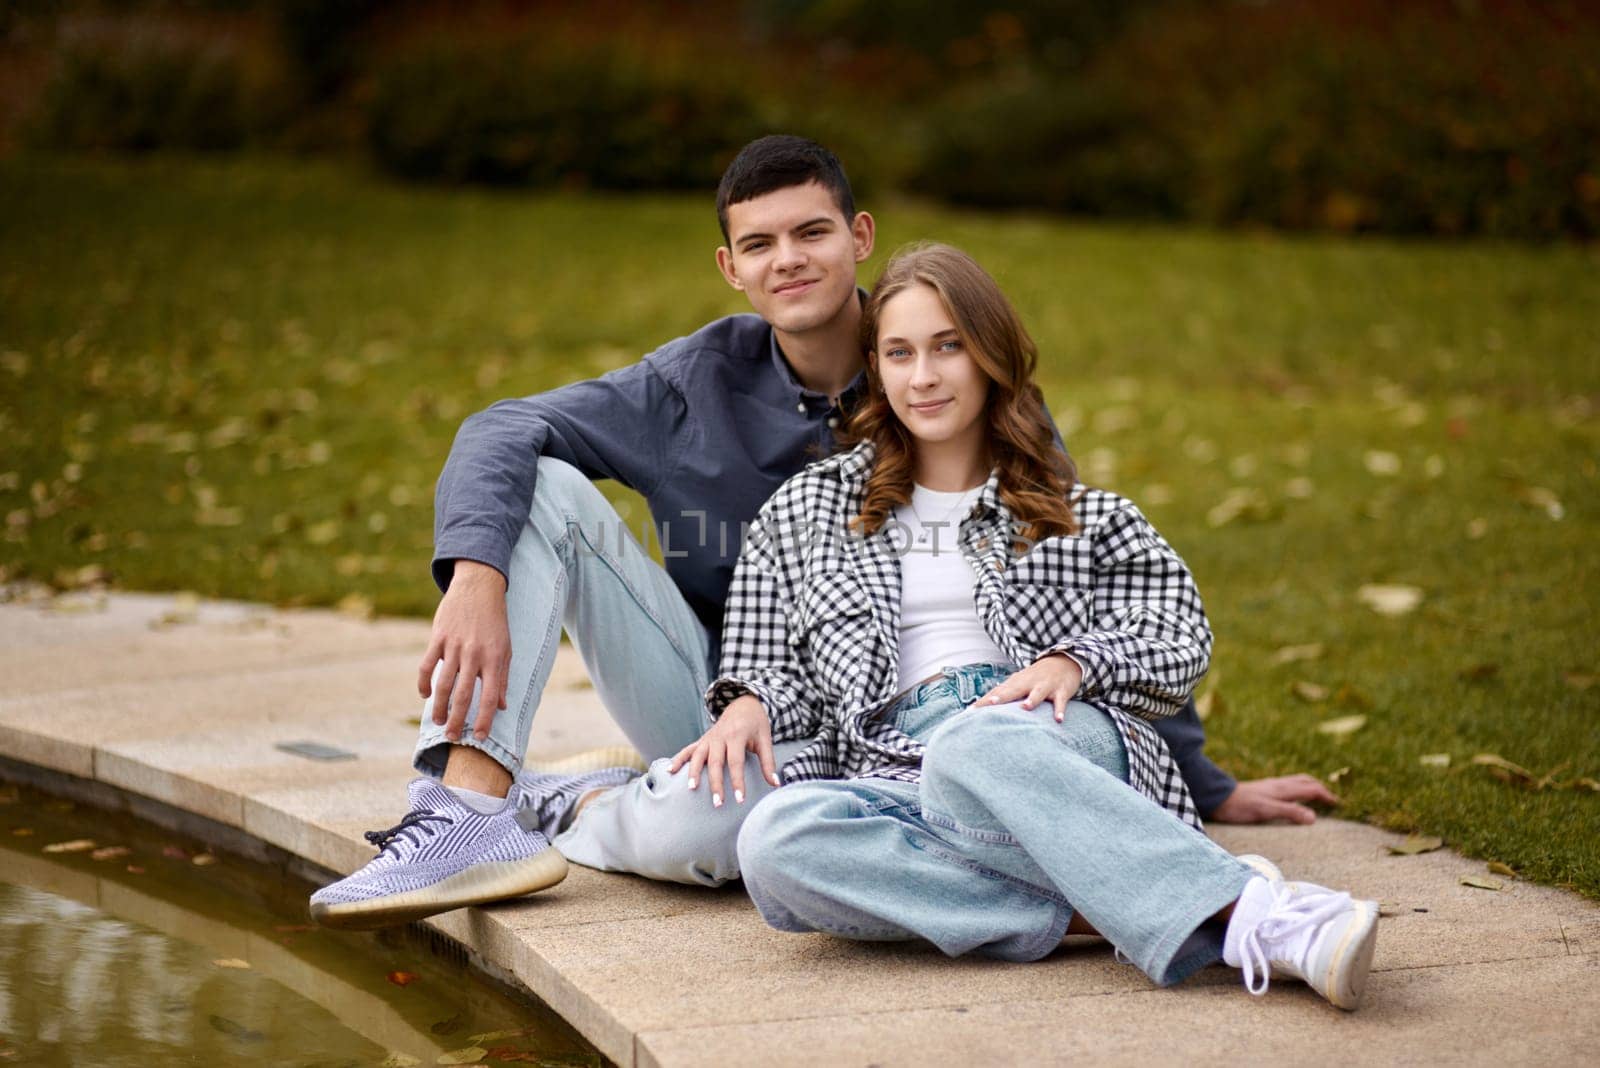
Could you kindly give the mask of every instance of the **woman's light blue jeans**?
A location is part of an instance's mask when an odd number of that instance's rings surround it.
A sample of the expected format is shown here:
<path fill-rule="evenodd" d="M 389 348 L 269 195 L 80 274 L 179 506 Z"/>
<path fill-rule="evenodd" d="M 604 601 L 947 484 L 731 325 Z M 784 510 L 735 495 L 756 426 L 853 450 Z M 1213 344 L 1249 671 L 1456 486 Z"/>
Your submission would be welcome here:
<path fill-rule="evenodd" d="M 767 923 L 783 931 L 822 932 L 856 940 L 927 940 L 951 956 L 973 951 L 1006 960 L 1032 961 L 1058 947 L 1075 910 L 1158 984 L 1172 984 L 1221 958 L 1223 928 L 1207 920 L 1238 897 L 1254 871 L 1128 785 L 1126 756 L 1119 732 L 1105 712 L 1074 700 L 1058 725 L 1049 701 L 1025 711 L 1018 702 L 962 712 L 1015 668 L 1002 664 L 952 668 L 905 696 L 890 711 L 901 729 L 927 745 L 919 785 L 875 778 L 793 784 L 772 793 L 747 817 L 738 839 L 738 857 L 747 889 Z"/>
<path fill-rule="evenodd" d="M 758 798 L 770 791 L 753 756 L 746 763 L 744 803 L 712 808 L 708 789 L 687 790 L 687 769 L 668 775 L 669 759 L 710 727 L 702 696 L 709 683 L 710 637 L 665 570 L 651 559 L 606 498 L 580 470 L 560 461 L 541 457 L 530 517 L 513 549 L 508 578 L 507 607 L 512 646 L 506 708 L 493 718 L 487 738 L 480 742 L 471 733 L 479 703 L 476 689 L 460 743 L 480 748 L 515 775 L 522 767 L 535 712 L 551 675 L 564 627 L 581 655 L 600 698 L 634 746 L 652 765 L 648 773 L 593 800 L 554 844 L 572 861 L 606 870 L 626 871 L 657 879 L 715 885 L 737 877 L 736 839 L 740 823 Z M 432 720 L 432 699 L 425 704 L 413 764 L 423 774 L 442 775 L 451 745 Z M 807 743 L 795 742 L 774 747 L 779 766 Z"/>

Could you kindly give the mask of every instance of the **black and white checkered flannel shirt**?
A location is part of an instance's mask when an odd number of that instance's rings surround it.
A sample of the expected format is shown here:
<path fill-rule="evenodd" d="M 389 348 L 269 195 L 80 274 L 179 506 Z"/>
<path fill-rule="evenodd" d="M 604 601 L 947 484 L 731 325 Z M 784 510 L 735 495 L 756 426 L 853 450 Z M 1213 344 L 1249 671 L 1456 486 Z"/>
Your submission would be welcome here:
<path fill-rule="evenodd" d="M 705 694 L 713 718 L 745 692 L 760 698 L 772 722 L 774 741 L 816 739 L 781 770 L 785 782 L 870 776 L 916 781 L 924 746 L 898 731 L 885 713 L 896 694 L 901 588 L 900 558 L 907 532 L 893 520 L 865 539 L 848 530 L 848 521 L 859 513 L 876 450 L 866 443 L 809 466 L 783 484 L 753 521 L 733 578 L 726 609 L 720 674 Z M 1047 538 L 1017 554 L 1009 537 L 1013 519 L 1000 497 L 996 470 L 959 526 L 958 544 L 975 573 L 974 606 L 987 634 L 1014 663 L 1027 666 L 1046 654 L 1067 652 L 1084 667 L 1078 698 L 1105 710 L 1117 725 L 1128 753 L 1131 786 L 1198 829 L 1201 820 L 1167 746 L 1146 720 L 1177 714 L 1208 667 L 1212 638 L 1199 594 L 1186 565 L 1130 501 L 1105 491 L 1074 487 L 1080 534 Z"/>

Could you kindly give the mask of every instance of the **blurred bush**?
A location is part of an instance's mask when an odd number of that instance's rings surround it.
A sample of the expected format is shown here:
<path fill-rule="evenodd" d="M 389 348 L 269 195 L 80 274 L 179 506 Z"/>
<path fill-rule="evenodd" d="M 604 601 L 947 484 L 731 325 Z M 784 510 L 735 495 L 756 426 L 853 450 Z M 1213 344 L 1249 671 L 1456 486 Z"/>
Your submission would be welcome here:
<path fill-rule="evenodd" d="M 545 185 L 562 182 L 606 189 L 704 189 L 715 185 L 721 171 L 741 143 L 766 131 L 756 101 L 728 84 L 681 70 L 661 69 L 622 52 L 598 48 L 556 51 L 525 37 L 508 42 L 445 40 L 416 47 L 384 60 L 374 72 L 369 141 L 378 163 L 395 173 L 416 179 Z"/>
<path fill-rule="evenodd" d="M 281 86 L 245 46 L 222 35 L 204 35 L 159 22 L 93 22 L 75 25 L 62 32 L 38 104 L 24 133 L 34 146 L 55 149 L 143 151 L 152 149 L 223 150 L 238 148 L 281 118 Z"/>
<path fill-rule="evenodd" d="M 1284 227 L 1541 238 L 1600 236 L 1600 64 L 1600 16 L 1578 4 L 1422 3 L 1391 5 L 1372 0 L 1288 0 L 1274 5 L 1184 5 L 1140 22 L 1072 78 L 1037 66 L 954 90 L 943 100 L 910 185 L 933 196 L 985 206 L 1024 206 L 1102 215 L 1143 215 Z"/>
<path fill-rule="evenodd" d="M 51 16 L 42 0 L 24 0 L 0 27 L 0 45 L 21 40 L 20 28 L 60 21 L 32 129 L 35 144 L 64 149 L 228 148 L 251 142 L 302 151 L 368 151 L 383 170 L 414 180 L 629 189 L 708 189 L 743 141 L 774 129 L 809 134 L 838 150 L 864 196 L 890 187 L 980 206 L 1310 229 L 1547 238 L 1600 236 L 1600 6 L 1592 0 L 1009 0 L 1001 5 L 945 0 L 590 0 L 580 7 L 550 0 L 98 0 L 64 0 L 72 15 Z"/>

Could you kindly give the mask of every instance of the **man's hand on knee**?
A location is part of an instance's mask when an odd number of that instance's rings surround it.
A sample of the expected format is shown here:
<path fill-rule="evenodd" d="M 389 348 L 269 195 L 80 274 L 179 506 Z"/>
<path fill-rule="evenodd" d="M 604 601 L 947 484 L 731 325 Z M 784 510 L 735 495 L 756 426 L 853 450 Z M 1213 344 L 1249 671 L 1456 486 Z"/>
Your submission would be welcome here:
<path fill-rule="evenodd" d="M 445 727 L 446 737 L 453 742 L 459 741 L 470 707 L 475 684 L 481 680 L 479 709 L 474 724 L 474 736 L 480 740 L 486 738 L 496 712 L 505 707 L 511 647 L 505 600 L 506 580 L 498 570 L 480 563 L 458 559 L 450 585 L 435 614 L 430 643 L 419 666 L 418 691 L 423 698 L 433 697 L 432 722 Z"/>
<path fill-rule="evenodd" d="M 1306 773 L 1287 776 L 1239 782 L 1227 799 L 1212 812 L 1209 818 L 1215 822 L 1239 824 L 1265 823 L 1280 819 L 1299 824 L 1312 824 L 1317 816 L 1308 804 L 1336 805 L 1340 800 L 1321 781 Z"/>

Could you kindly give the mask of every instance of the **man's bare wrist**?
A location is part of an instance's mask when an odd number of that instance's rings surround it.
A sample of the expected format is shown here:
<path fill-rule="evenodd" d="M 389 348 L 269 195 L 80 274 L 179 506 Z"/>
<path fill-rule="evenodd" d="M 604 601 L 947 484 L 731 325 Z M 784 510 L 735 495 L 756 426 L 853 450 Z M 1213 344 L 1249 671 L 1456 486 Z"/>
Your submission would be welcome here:
<path fill-rule="evenodd" d="M 454 564 L 452 583 L 463 582 L 473 586 L 486 585 L 503 593 L 507 585 L 505 577 L 499 570 L 489 565 L 466 559 L 457 559 Z"/>

